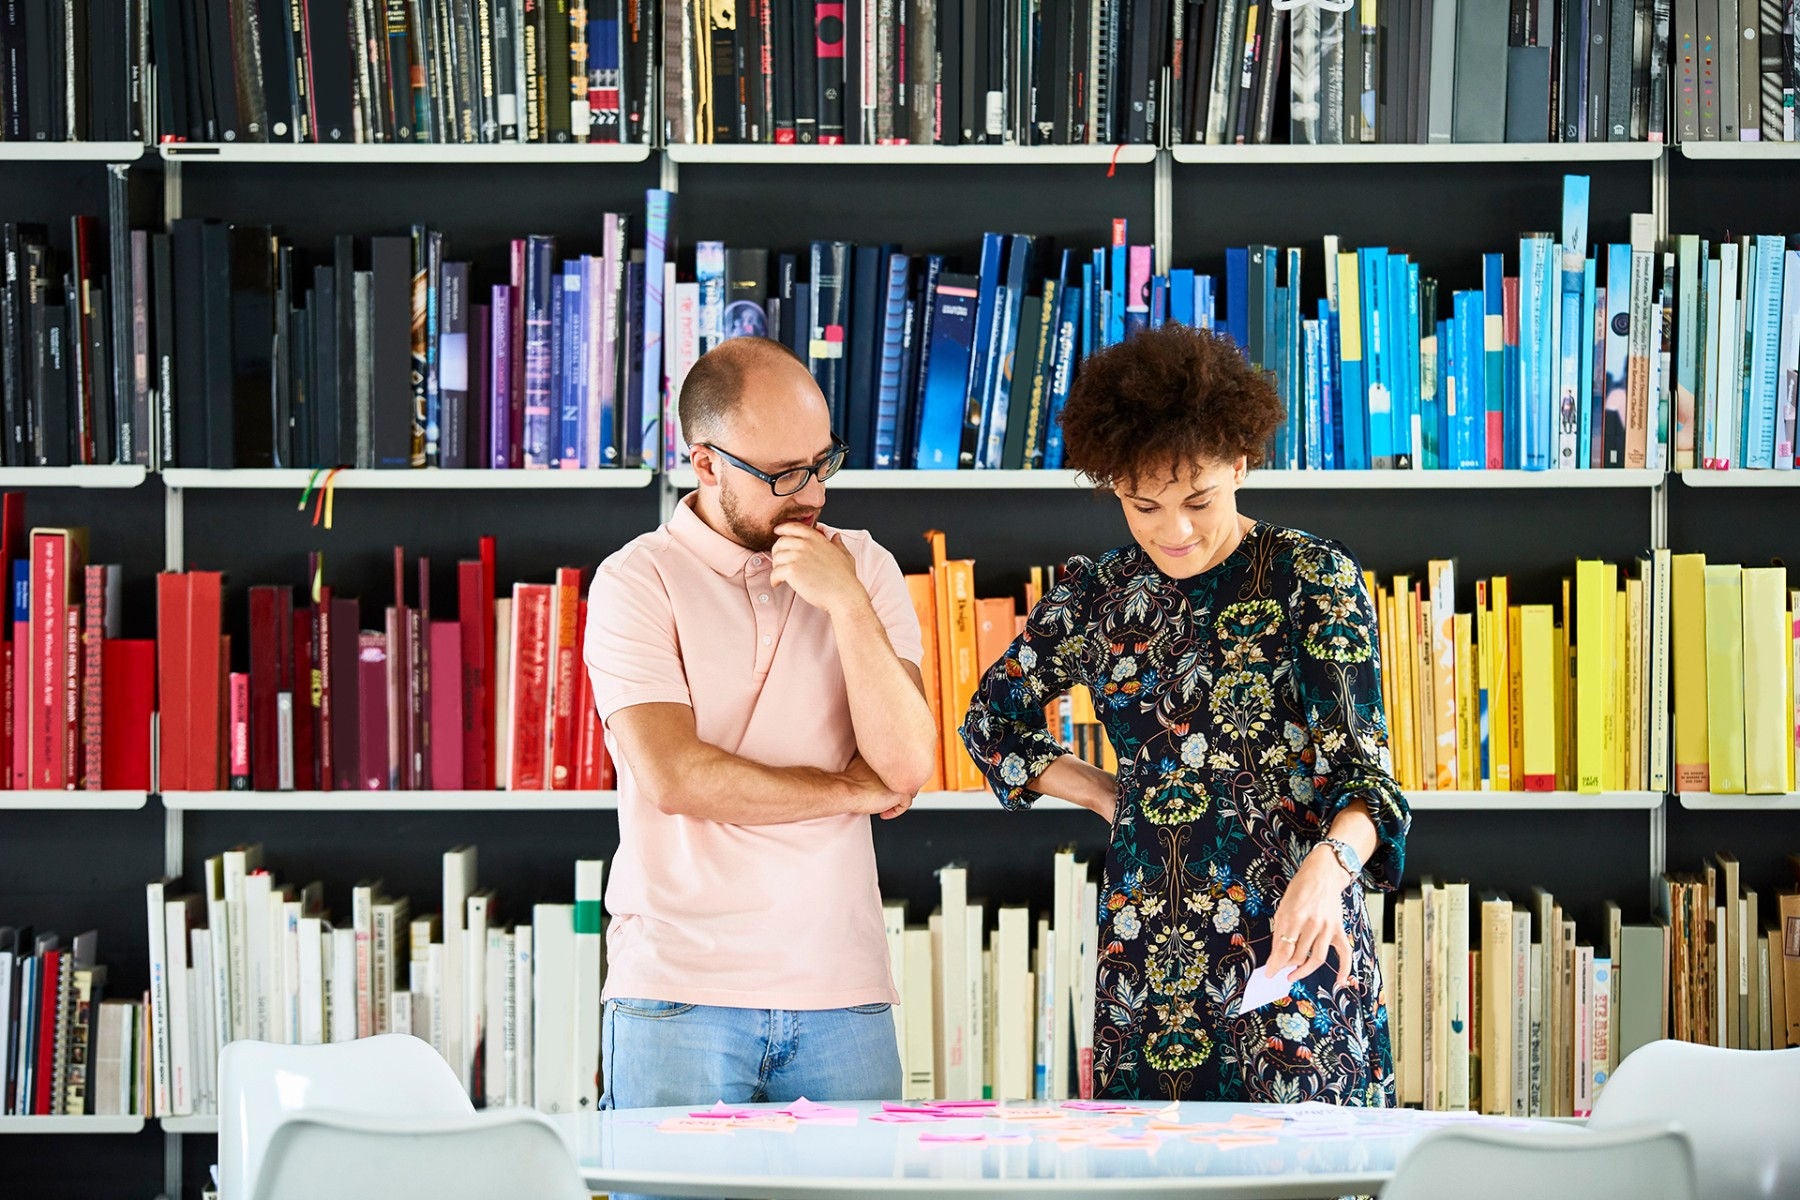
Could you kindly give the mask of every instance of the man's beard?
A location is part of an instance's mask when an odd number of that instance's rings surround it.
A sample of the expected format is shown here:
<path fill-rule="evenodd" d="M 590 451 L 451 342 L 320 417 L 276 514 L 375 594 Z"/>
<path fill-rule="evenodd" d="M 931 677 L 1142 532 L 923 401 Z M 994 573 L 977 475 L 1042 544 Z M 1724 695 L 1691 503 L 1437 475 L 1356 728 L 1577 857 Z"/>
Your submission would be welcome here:
<path fill-rule="evenodd" d="M 785 509 L 764 525 L 757 524 L 743 513 L 734 494 L 728 487 L 720 490 L 720 505 L 722 515 L 732 539 L 749 550 L 760 553 L 770 552 L 778 538 L 775 527 L 786 522 L 816 517 L 818 510 L 802 506 Z"/>

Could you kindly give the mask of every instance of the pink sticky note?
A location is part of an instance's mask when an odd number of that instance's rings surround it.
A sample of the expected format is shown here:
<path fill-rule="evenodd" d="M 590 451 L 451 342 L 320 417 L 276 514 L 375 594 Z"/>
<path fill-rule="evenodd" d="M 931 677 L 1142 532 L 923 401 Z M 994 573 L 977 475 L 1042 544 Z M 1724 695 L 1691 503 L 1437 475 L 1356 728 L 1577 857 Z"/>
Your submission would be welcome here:
<path fill-rule="evenodd" d="M 857 1115 L 856 1110 L 849 1108 L 816 1103 L 802 1097 L 795 1102 L 779 1111 L 802 1121 L 854 1121 Z"/>
<path fill-rule="evenodd" d="M 751 1110 L 729 1107 L 720 1100 L 712 1109 L 690 1111 L 688 1115 L 692 1119 L 711 1120 L 731 1120 L 743 1118 L 753 1115 Z"/>
<path fill-rule="evenodd" d="M 986 1140 L 986 1135 L 981 1133 L 925 1132 L 918 1137 L 921 1143 L 945 1144 L 950 1143 L 978 1143 Z"/>
<path fill-rule="evenodd" d="M 949 1118 L 935 1114 L 900 1111 L 891 1111 L 871 1115 L 869 1121 L 879 1123 L 905 1124 L 914 1123 L 934 1124 L 946 1122 Z"/>
<path fill-rule="evenodd" d="M 998 1101 L 983 1099 L 965 1099 L 963 1100 L 952 1100 L 934 1101 L 930 1103 L 929 1107 L 950 1110 L 954 1109 L 993 1108 L 998 1107 Z"/>
<path fill-rule="evenodd" d="M 1072 1100 L 1063 1102 L 1061 1107 L 1069 1110 L 1091 1112 L 1124 1112 L 1133 1110 L 1133 1106 L 1121 1103 L 1098 1101 Z"/>

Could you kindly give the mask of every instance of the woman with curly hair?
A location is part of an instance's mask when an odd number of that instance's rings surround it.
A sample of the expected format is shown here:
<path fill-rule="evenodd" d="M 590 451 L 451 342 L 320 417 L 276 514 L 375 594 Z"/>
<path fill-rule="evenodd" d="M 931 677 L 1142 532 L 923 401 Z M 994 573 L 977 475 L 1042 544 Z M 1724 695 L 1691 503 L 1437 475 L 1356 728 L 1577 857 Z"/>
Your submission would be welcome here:
<path fill-rule="evenodd" d="M 1376 621 L 1355 559 L 1338 543 L 1240 515 L 1236 495 L 1283 416 L 1275 391 L 1226 339 L 1171 325 L 1100 352 L 1083 367 L 1062 416 L 1066 462 L 1117 495 L 1133 542 L 1093 560 L 1077 556 L 976 691 L 960 732 L 1005 807 L 1023 810 L 1047 793 L 1095 811 L 1112 827 L 1102 888 L 1092 1073 L 1095 1097 L 1394 1105 L 1396 1099 L 1377 948 L 1364 906 L 1364 885 L 1391 891 L 1400 882 L 1410 810 L 1391 773 L 1380 691 Z M 1045 730 L 1045 703 L 1085 683 L 1120 764 L 1116 777 L 1067 753 Z M 1257 967 L 1289 989 L 1272 1004 L 1239 1013 L 1247 981 Z"/>

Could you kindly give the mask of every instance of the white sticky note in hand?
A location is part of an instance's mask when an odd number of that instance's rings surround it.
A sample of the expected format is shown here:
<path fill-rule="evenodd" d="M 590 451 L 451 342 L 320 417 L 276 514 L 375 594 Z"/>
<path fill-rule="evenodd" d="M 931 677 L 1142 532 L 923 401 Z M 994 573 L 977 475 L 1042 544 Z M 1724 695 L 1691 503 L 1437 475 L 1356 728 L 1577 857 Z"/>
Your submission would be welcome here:
<path fill-rule="evenodd" d="M 1249 1013 L 1289 994 L 1296 965 L 1290 965 L 1274 975 L 1269 974 L 1265 966 L 1258 966 L 1249 977 L 1236 1014 L 1241 1016 Z"/>

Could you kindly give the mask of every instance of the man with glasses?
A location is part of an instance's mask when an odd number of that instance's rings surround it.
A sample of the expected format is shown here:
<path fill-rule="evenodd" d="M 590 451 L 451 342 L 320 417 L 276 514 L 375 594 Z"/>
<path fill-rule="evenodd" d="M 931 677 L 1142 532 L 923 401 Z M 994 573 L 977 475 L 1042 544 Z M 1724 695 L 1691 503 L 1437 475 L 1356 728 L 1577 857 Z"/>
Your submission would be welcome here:
<path fill-rule="evenodd" d="M 845 458 L 822 394 L 802 362 L 774 340 L 738 337 L 700 358 L 683 383 L 678 410 L 699 485 L 662 528 L 638 538 L 601 564 L 591 590 L 585 657 L 618 771 L 620 844 L 609 879 L 603 1106 L 624 1108 L 791 1099 L 848 1100 L 898 1096 L 901 1078 L 890 1005 L 898 1001 L 889 968 L 869 816 L 899 817 L 929 776 L 939 740 L 920 682 L 920 628 L 895 559 L 866 533 L 821 526 L 827 481 Z"/>

